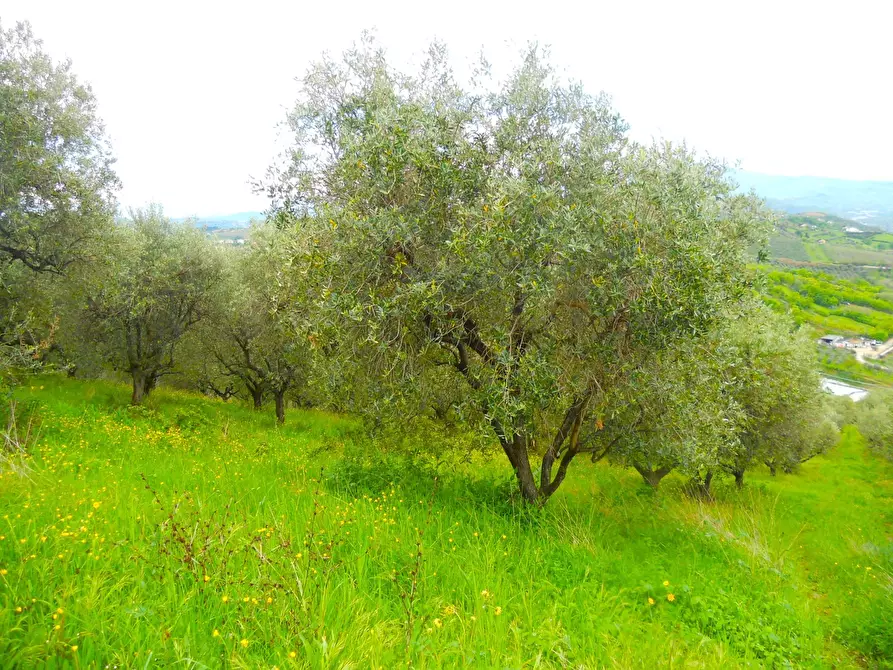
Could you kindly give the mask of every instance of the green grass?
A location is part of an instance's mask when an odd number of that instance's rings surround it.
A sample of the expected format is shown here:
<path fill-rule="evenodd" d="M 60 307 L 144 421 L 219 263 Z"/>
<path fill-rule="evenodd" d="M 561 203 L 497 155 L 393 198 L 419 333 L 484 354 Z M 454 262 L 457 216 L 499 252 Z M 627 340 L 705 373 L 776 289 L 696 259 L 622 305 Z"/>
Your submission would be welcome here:
<path fill-rule="evenodd" d="M 769 247 L 770 257 L 774 259 L 785 259 L 804 262 L 811 260 L 810 256 L 807 252 L 801 240 L 785 235 L 775 235 L 770 240 Z"/>
<path fill-rule="evenodd" d="M 893 255 L 889 252 L 875 251 L 858 246 L 840 245 L 827 245 L 823 247 L 826 253 L 834 263 L 847 264 L 889 266 L 893 260 Z"/>
<path fill-rule="evenodd" d="M 817 243 L 808 243 L 803 245 L 811 261 L 820 263 L 831 262 L 832 260 L 826 249 L 826 245 L 822 245 Z"/>
<path fill-rule="evenodd" d="M 41 436 L 24 474 L 6 468 L 0 478 L 0 667 L 204 667 L 417 668 L 712 667 L 893 667 L 893 465 L 866 452 L 859 433 L 848 427 L 832 454 L 809 461 L 796 476 L 754 472 L 742 492 L 720 481 L 715 504 L 685 498 L 680 477 L 670 476 L 656 495 L 633 473 L 604 464 L 580 463 L 545 511 L 533 513 L 513 503 L 510 476 L 502 459 L 477 453 L 447 453 L 429 435 L 417 438 L 433 456 L 410 458 L 376 452 L 354 422 L 324 413 L 292 411 L 280 430 L 266 414 L 161 388 L 145 409 L 128 409 L 126 387 L 41 376 L 19 390 L 20 404 L 40 420 Z"/>

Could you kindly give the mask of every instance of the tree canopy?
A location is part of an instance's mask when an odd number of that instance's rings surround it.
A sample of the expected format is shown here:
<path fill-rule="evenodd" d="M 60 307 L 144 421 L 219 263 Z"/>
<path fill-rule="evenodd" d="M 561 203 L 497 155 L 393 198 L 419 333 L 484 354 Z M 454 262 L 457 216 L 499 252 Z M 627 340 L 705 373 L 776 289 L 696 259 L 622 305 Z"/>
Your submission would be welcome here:
<path fill-rule="evenodd" d="M 220 257 L 203 232 L 190 223 L 176 224 L 165 217 L 160 207 L 151 206 L 145 209 L 131 211 L 132 220 L 116 228 L 110 245 L 109 256 L 101 267 L 93 268 L 84 278 L 84 333 L 89 339 L 85 346 L 98 350 L 106 362 L 131 377 L 133 384 L 132 403 L 139 404 L 161 377 L 175 372 L 175 354 L 181 339 L 207 312 L 209 292 L 220 277 Z"/>
<path fill-rule="evenodd" d="M 42 49 L 26 22 L 6 30 L 0 23 L 0 196 L 0 261 L 18 261 L 35 271 L 60 273 L 76 259 L 90 252 L 98 229 L 111 222 L 115 208 L 113 194 L 119 183 L 112 169 L 112 157 L 91 89 L 77 80 L 68 61 L 56 64 Z"/>
<path fill-rule="evenodd" d="M 227 257 L 221 282 L 213 293 L 214 298 L 209 317 L 202 326 L 198 338 L 204 351 L 211 352 L 211 375 L 233 381 L 247 391 L 256 409 L 260 409 L 265 395 L 273 395 L 278 423 L 285 421 L 285 398 L 288 391 L 304 392 L 312 358 L 311 345 L 304 327 L 306 320 L 290 318 L 306 312 L 297 309 L 296 297 L 286 272 L 288 247 L 284 242 L 282 233 L 268 224 L 253 227 L 251 241 L 246 249 L 233 250 Z"/>
<path fill-rule="evenodd" d="M 304 283 L 315 287 L 321 309 L 317 336 L 349 352 L 340 358 L 362 362 L 366 378 L 384 385 L 388 393 L 368 394 L 378 412 L 427 393 L 419 386 L 433 374 L 448 375 L 454 410 L 471 424 L 488 427 L 510 462 L 525 500 L 543 502 L 559 487 L 573 458 L 583 453 L 598 457 L 608 447 L 604 427 L 620 419 L 636 392 L 636 372 L 670 346 L 703 335 L 726 308 L 747 292 L 747 251 L 764 233 L 764 214 L 753 198 L 736 194 L 722 164 L 669 145 L 642 146 L 627 139 L 625 126 L 604 95 L 591 96 L 580 85 L 560 83 L 539 49 L 531 47 L 514 73 L 497 88 L 485 88 L 486 68 L 476 73 L 474 88 L 462 88 L 446 64 L 445 50 L 435 45 L 415 76 L 394 71 L 373 44 L 366 43 L 338 60 L 324 59 L 304 77 L 301 98 L 290 117 L 295 141 L 287 161 L 269 183 L 276 221 L 294 228 L 295 268 Z M 538 476 L 531 460 L 541 454 Z"/>

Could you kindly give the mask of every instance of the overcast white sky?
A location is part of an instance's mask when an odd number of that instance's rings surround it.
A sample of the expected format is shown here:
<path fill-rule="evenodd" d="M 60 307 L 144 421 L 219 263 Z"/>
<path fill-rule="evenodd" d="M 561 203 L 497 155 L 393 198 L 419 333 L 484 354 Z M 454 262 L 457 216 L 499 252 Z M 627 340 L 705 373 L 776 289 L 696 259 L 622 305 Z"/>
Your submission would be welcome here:
<path fill-rule="evenodd" d="M 893 51 L 891 47 L 893 0 L 736 0 L 609 0 L 487 2 L 483 0 L 360 2 L 178 1 L 2 0 L 0 22 L 29 21 L 51 55 L 72 58 L 78 76 L 92 84 L 117 155 L 123 207 L 159 201 L 170 215 L 212 215 L 265 208 L 265 201 L 250 193 L 249 176 L 261 176 L 275 153 L 276 126 L 295 97 L 295 79 L 322 50 L 339 51 L 371 27 L 398 63 L 412 61 L 435 36 L 447 42 L 457 63 L 468 62 L 482 46 L 496 67 L 504 66 L 529 39 L 551 45 L 555 63 L 594 92 L 606 90 L 638 139 L 657 137 L 686 141 L 696 148 L 760 172 L 893 181 Z"/>

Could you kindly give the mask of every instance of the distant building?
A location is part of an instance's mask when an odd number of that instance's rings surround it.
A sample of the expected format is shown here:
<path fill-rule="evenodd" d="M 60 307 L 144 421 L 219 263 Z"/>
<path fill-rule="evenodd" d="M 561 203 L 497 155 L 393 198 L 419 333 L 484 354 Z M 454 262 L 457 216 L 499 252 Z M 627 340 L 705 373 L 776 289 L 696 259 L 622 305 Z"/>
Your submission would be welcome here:
<path fill-rule="evenodd" d="M 818 242 L 818 244 L 822 245 L 826 244 L 826 240 L 824 239 L 820 239 Z"/>
<path fill-rule="evenodd" d="M 840 346 L 845 340 L 844 336 L 836 335 L 826 335 L 818 339 L 819 343 L 834 347 L 835 346 Z"/>
<path fill-rule="evenodd" d="M 851 226 L 848 226 L 844 228 L 844 232 L 849 233 L 861 233 L 866 232 L 862 230 Z"/>

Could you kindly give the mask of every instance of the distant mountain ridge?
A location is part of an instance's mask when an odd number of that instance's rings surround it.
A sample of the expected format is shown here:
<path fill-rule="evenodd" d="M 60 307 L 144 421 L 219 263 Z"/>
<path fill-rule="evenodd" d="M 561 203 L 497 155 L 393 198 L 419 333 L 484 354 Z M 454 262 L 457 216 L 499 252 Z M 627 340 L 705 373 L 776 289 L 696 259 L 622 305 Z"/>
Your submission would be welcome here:
<path fill-rule="evenodd" d="M 209 216 L 187 217 L 182 217 L 174 218 L 174 221 L 181 222 L 189 220 L 194 220 L 199 227 L 204 227 L 213 229 L 218 228 L 242 228 L 246 227 L 254 220 L 263 220 L 265 215 L 261 212 L 253 211 L 235 213 Z"/>
<path fill-rule="evenodd" d="M 823 212 L 866 224 L 893 230 L 893 182 L 851 180 L 806 176 L 794 177 L 770 175 L 740 170 L 733 173 L 741 191 L 753 190 L 766 201 L 769 206 L 788 213 Z"/>
<path fill-rule="evenodd" d="M 791 214 L 800 214 L 810 212 L 822 212 L 872 226 L 893 230 L 893 181 L 865 181 L 807 176 L 792 177 L 766 174 L 737 169 L 733 174 L 740 191 L 754 191 L 765 200 L 770 207 Z M 195 220 L 199 226 L 211 229 L 226 228 L 247 228 L 252 220 L 263 220 L 264 214 L 256 210 L 226 214 L 192 217 L 178 217 L 175 221 Z"/>

